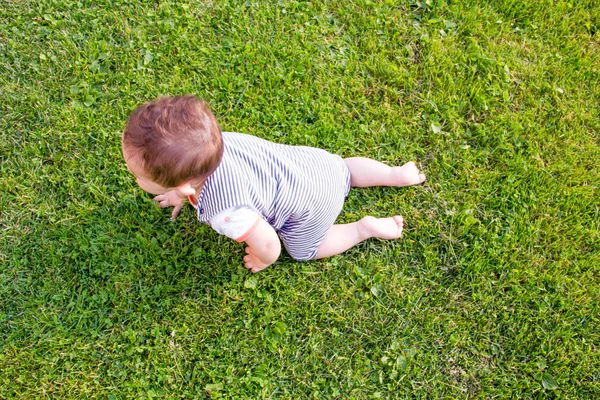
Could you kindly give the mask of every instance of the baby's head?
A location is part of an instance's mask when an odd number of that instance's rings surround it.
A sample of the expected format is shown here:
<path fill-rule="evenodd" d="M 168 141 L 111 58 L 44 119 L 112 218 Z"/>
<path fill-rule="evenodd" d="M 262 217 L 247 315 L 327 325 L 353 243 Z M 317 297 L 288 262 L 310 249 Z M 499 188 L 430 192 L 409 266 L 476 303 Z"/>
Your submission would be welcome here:
<path fill-rule="evenodd" d="M 162 97 L 155 101 L 141 105 L 132 112 L 122 135 L 122 151 L 128 168 L 136 177 L 141 188 L 151 193 L 160 194 L 184 184 L 189 183 L 193 186 L 200 184 L 219 166 L 223 152 L 223 145 L 221 131 L 215 117 L 204 102 L 193 96 L 187 95 L 174 97 Z"/>

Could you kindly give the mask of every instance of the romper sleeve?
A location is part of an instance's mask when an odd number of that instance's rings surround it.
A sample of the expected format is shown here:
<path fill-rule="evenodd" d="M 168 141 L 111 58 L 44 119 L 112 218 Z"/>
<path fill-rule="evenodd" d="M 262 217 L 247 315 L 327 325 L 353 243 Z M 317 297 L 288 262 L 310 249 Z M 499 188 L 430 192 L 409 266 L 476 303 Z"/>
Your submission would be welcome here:
<path fill-rule="evenodd" d="M 225 148 L 223 159 L 220 165 L 206 181 L 198 196 L 198 202 L 196 206 L 198 220 L 207 223 L 214 220 L 217 215 L 226 211 L 245 206 L 258 212 L 252 200 L 252 189 L 249 184 L 250 180 L 248 175 L 248 171 L 231 160 L 231 155 L 228 156 L 228 149 Z"/>
<path fill-rule="evenodd" d="M 256 211 L 247 206 L 229 207 L 215 215 L 208 221 L 210 226 L 217 232 L 239 242 L 243 242 L 249 237 L 259 224 L 261 217 Z"/>

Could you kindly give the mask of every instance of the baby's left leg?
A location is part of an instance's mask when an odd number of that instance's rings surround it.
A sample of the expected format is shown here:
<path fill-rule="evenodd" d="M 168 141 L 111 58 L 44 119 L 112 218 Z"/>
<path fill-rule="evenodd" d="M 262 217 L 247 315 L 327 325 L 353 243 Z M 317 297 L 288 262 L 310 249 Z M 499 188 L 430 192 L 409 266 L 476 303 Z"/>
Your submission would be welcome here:
<path fill-rule="evenodd" d="M 378 161 L 372 159 L 361 157 L 344 158 L 344 161 L 350 172 L 351 178 L 351 187 L 358 187 L 381 186 L 407 186 L 421 184 L 426 180 L 426 176 L 420 172 L 415 163 L 411 161 L 401 166 L 397 166 L 391 167 Z"/>
<path fill-rule="evenodd" d="M 337 224 L 332 226 L 328 231 L 323 242 L 319 247 L 316 259 L 328 257 L 339 254 L 353 247 L 363 241 L 370 238 L 391 239 L 395 239 L 401 236 L 403 228 L 403 219 L 400 215 L 388 218 L 376 218 L 371 216 L 367 216 L 356 222 L 348 224 Z"/>

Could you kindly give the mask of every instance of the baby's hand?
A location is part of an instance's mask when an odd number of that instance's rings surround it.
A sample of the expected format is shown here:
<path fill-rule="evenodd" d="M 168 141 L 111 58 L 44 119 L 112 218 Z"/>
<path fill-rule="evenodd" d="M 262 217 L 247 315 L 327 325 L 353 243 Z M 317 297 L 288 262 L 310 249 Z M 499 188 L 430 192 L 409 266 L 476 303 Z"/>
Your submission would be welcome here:
<path fill-rule="evenodd" d="M 244 264 L 247 269 L 255 273 L 267 267 L 275 262 L 279 257 L 281 250 L 281 243 L 276 232 L 264 219 L 260 218 L 258 224 L 249 237 L 244 240 L 248 245 L 244 259 Z"/>
<path fill-rule="evenodd" d="M 157 202 L 160 208 L 165 208 L 171 206 L 175 207 L 174 208 L 171 215 L 171 219 L 174 221 L 187 201 L 187 194 L 181 193 L 178 189 L 174 189 L 161 195 L 154 197 L 152 201 Z"/>
<path fill-rule="evenodd" d="M 247 254 L 244 258 L 245 267 L 253 273 L 259 272 L 270 265 L 265 263 L 253 252 L 252 248 L 248 246 L 245 250 Z"/>

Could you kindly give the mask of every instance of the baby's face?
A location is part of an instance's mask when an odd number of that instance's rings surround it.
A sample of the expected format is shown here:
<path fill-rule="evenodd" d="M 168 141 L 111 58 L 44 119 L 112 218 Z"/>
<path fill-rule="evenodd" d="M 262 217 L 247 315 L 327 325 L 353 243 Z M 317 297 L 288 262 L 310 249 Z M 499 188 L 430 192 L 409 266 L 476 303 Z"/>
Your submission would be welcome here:
<path fill-rule="evenodd" d="M 123 151 L 123 153 L 128 170 L 133 174 L 136 179 L 137 184 L 145 191 L 152 194 L 158 195 L 163 194 L 174 189 L 175 188 L 166 188 L 162 186 L 148 178 L 143 170 L 135 161 L 128 157 L 126 151 Z"/>

